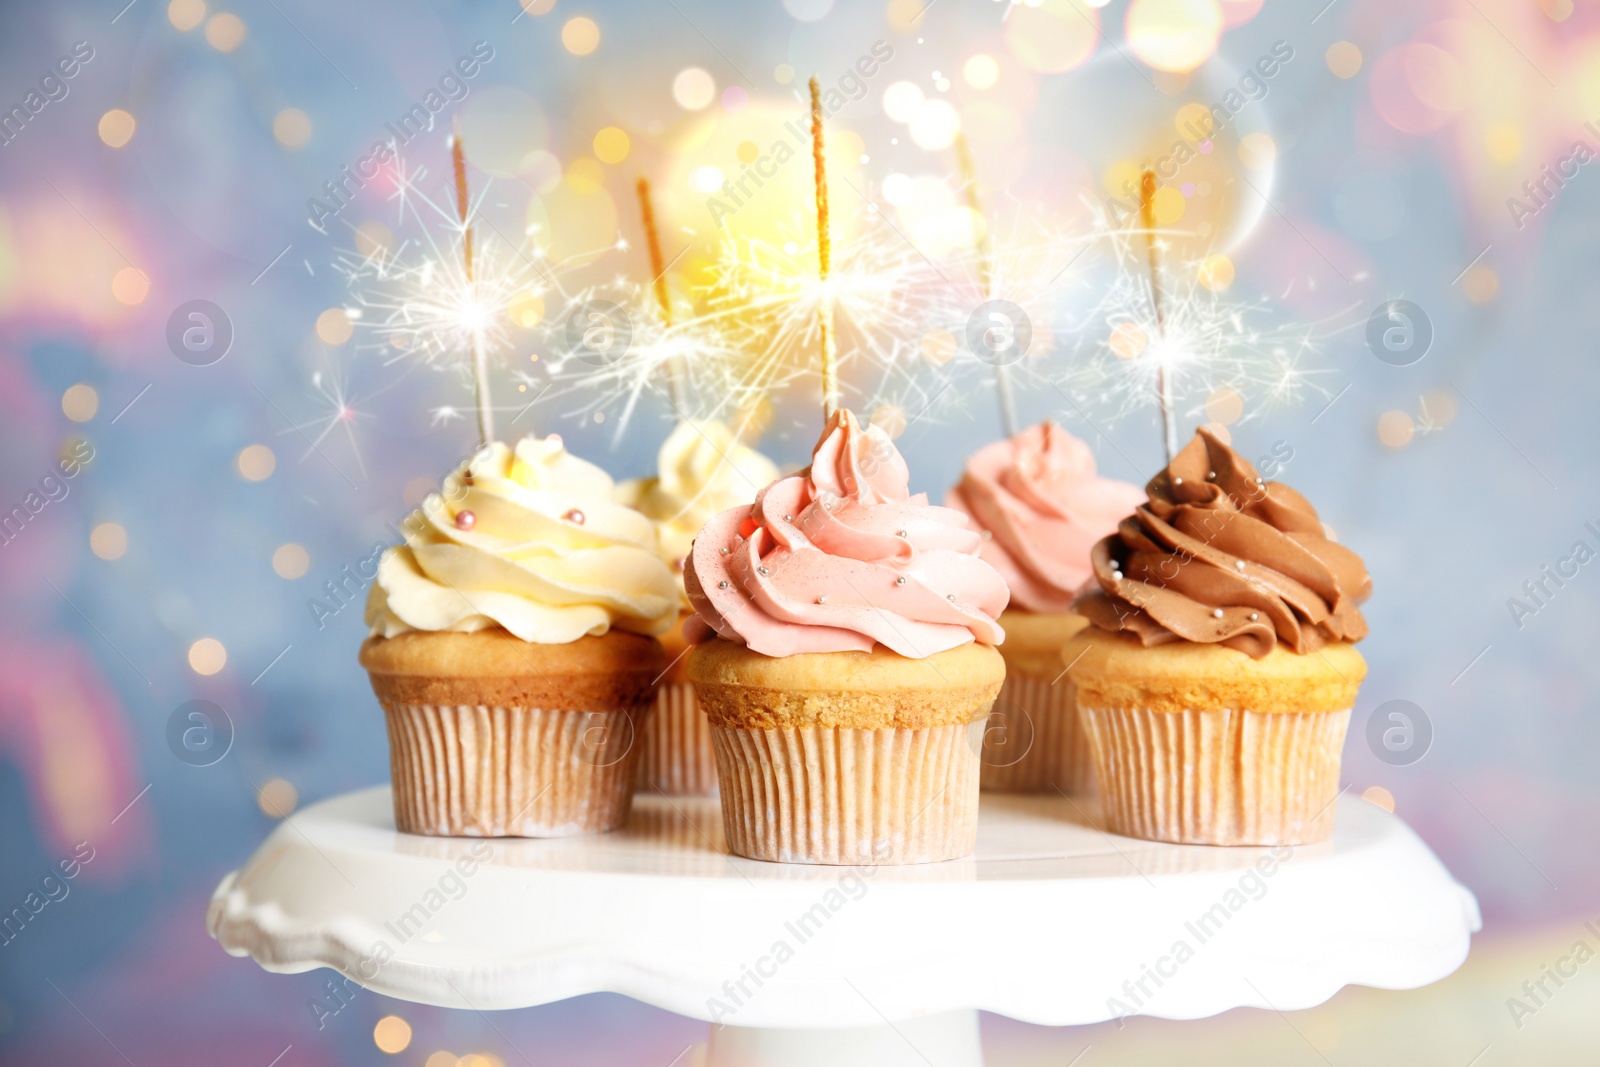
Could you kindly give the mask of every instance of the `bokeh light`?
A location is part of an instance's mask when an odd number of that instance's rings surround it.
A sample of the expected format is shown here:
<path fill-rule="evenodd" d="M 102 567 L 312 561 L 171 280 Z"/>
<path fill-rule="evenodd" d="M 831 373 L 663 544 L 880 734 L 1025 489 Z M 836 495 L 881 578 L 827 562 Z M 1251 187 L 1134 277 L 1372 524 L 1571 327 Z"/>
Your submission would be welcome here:
<path fill-rule="evenodd" d="M 629 155 L 631 144 L 628 134 L 618 127 L 610 126 L 597 131 L 593 139 L 592 145 L 595 155 L 601 162 L 614 165 L 623 162 Z"/>
<path fill-rule="evenodd" d="M 389 1015 L 380 1018 L 374 1026 L 373 1035 L 374 1043 L 380 1051 L 390 1054 L 397 1054 L 404 1051 L 410 1044 L 412 1037 L 412 1029 L 409 1023 L 399 1016 Z"/>
<path fill-rule="evenodd" d="M 95 526 L 90 532 L 90 547 L 95 556 L 108 561 L 119 559 L 125 554 L 127 547 L 127 536 L 124 527 L 114 522 L 104 522 Z"/>
<path fill-rule="evenodd" d="M 170 22 L 177 30 L 188 32 L 198 27 L 205 18 L 207 7 L 204 0 L 171 0 L 167 9 L 167 15 Z"/>
<path fill-rule="evenodd" d="M 136 306 L 144 302 L 150 290 L 150 281 L 147 275 L 137 268 L 129 266 L 118 270 L 112 279 L 112 295 L 118 302 L 128 306 Z"/>
<path fill-rule="evenodd" d="M 1239 421 L 1244 412 L 1244 397 L 1237 391 L 1226 386 L 1211 392 L 1204 405 L 1208 420 L 1225 425 L 1230 425 Z"/>
<path fill-rule="evenodd" d="M 83 383 L 77 383 L 64 390 L 61 401 L 62 412 L 72 421 L 82 423 L 92 420 L 98 410 L 99 400 L 98 392 L 91 386 Z"/>
<path fill-rule="evenodd" d="M 292 783 L 282 778 L 273 778 L 262 784 L 257 795 L 258 806 L 263 813 L 273 818 L 283 818 L 294 812 L 298 802 L 298 791 Z"/>
<path fill-rule="evenodd" d="M 1393 813 L 1395 809 L 1395 799 L 1391 791 L 1381 786 L 1373 785 L 1362 791 L 1361 798 L 1388 812 Z"/>
<path fill-rule="evenodd" d="M 310 565 L 310 555 L 303 545 L 291 542 L 281 545 L 274 551 L 271 562 L 274 572 L 281 578 L 288 580 L 300 579 L 308 570 Z"/>
<path fill-rule="evenodd" d="M 353 333 L 353 324 L 347 311 L 343 307 L 328 308 L 320 313 L 315 324 L 315 331 L 319 339 L 330 345 L 341 345 L 348 341 Z"/>
<path fill-rule="evenodd" d="M 715 97 L 716 89 L 715 81 L 707 71 L 698 67 L 688 67 L 679 72 L 674 78 L 672 85 L 673 99 L 684 109 L 694 111 L 701 110 L 707 107 Z"/>
<path fill-rule="evenodd" d="M 1377 435 L 1382 444 L 1392 449 L 1401 449 L 1410 444 L 1415 433 L 1415 425 L 1413 419 L 1406 411 L 1391 410 L 1380 415 L 1377 424 Z"/>
<path fill-rule="evenodd" d="M 275 454 L 268 446 L 260 444 L 252 444 L 243 448 L 236 456 L 235 466 L 240 476 L 248 481 L 259 482 L 269 478 L 275 470 L 276 464 Z"/>
<path fill-rule="evenodd" d="M 579 16 L 568 20 L 562 28 L 561 37 L 563 45 L 571 54 L 578 56 L 586 56 L 591 54 L 600 46 L 601 34 L 598 25 L 590 18 Z"/>
<path fill-rule="evenodd" d="M 943 99 L 925 99 L 910 124 L 911 137 L 918 146 L 926 150 L 935 151 L 950 147 L 961 128 L 960 116 L 953 106 Z"/>
<path fill-rule="evenodd" d="M 279 144 L 292 149 L 304 147 L 310 140 L 312 132 L 312 124 L 310 118 L 304 111 L 297 108 L 285 108 L 277 113 L 273 121 L 273 135 Z"/>
<path fill-rule="evenodd" d="M 999 79 L 999 65 L 993 56 L 985 53 L 978 53 L 968 58 L 963 66 L 963 77 L 967 84 L 975 89 L 986 90 L 993 87 Z"/>
<path fill-rule="evenodd" d="M 1216 52 L 1224 26 L 1222 11 L 1216 0 L 1132 0 L 1127 11 L 1126 30 L 1129 48 L 1144 62 L 1160 71 L 1183 73 L 1196 69 Z"/>
<path fill-rule="evenodd" d="M 231 13 L 222 13 L 212 17 L 206 24 L 205 37 L 208 43 L 219 52 L 228 53 L 235 51 L 243 42 L 247 34 L 247 27 L 241 18 Z"/>
<path fill-rule="evenodd" d="M 1010 52 L 1029 69 L 1038 73 L 1058 73 L 1074 69 L 1087 61 L 1094 53 L 1099 40 L 1099 11 L 1093 9 L 1085 11 L 1076 6 L 1075 0 L 1046 0 L 1038 6 L 1013 6 L 1005 23 L 1005 39 Z"/>
<path fill-rule="evenodd" d="M 1217 252 L 1205 258 L 1199 265 L 1197 279 L 1202 287 L 1212 292 L 1220 292 L 1227 289 L 1233 283 L 1235 276 L 1235 267 L 1231 257 Z"/>
<path fill-rule="evenodd" d="M 1341 79 L 1352 79 L 1362 69 L 1363 57 L 1361 49 L 1351 41 L 1341 40 L 1329 45 L 1325 52 L 1325 62 L 1329 70 Z"/>
<path fill-rule="evenodd" d="M 128 144 L 134 136 L 137 124 L 132 114 L 124 109 L 117 108 L 106 111 L 101 117 L 98 124 L 98 136 L 103 143 L 112 148 L 121 148 Z"/>
<path fill-rule="evenodd" d="M 203 637 L 193 642 L 189 648 L 187 655 L 188 664 L 194 672 L 203 676 L 210 676 L 218 673 L 225 667 L 227 660 L 227 650 L 221 641 L 210 637 Z"/>

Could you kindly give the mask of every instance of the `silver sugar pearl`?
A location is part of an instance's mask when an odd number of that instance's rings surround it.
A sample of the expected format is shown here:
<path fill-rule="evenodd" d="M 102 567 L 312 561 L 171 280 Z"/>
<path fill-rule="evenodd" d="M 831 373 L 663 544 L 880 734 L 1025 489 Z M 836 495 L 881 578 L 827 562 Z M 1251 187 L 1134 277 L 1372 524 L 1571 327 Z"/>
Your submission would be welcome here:
<path fill-rule="evenodd" d="M 898 576 L 895 580 L 896 586 L 903 586 L 906 582 L 906 578 L 903 576 Z"/>
<path fill-rule="evenodd" d="M 1214 608 L 1212 612 L 1213 617 L 1219 619 L 1223 618 L 1224 614 L 1223 608 Z"/>
<path fill-rule="evenodd" d="M 793 514 L 784 514 L 784 520 L 788 522 L 793 522 Z"/>
<path fill-rule="evenodd" d="M 1252 612 L 1249 617 L 1250 621 L 1258 621 L 1259 617 L 1258 613 Z"/>
<path fill-rule="evenodd" d="M 1172 484 L 1176 486 L 1183 484 L 1183 479 L 1180 477 L 1175 477 Z"/>
<path fill-rule="evenodd" d="M 819 595 L 817 598 L 817 602 L 820 606 L 820 604 L 826 604 L 827 600 L 825 595 Z"/>
<path fill-rule="evenodd" d="M 720 580 L 718 584 L 719 588 L 724 589 L 728 588 L 730 584 L 728 580 Z"/>
<path fill-rule="evenodd" d="M 771 574 L 768 568 L 764 566 L 759 566 L 757 572 L 764 576 Z"/>
<path fill-rule="evenodd" d="M 725 556 L 730 554 L 731 549 L 727 547 L 722 547 L 720 550 L 721 555 Z"/>
<path fill-rule="evenodd" d="M 1207 475 L 1208 479 L 1216 479 L 1216 471 L 1209 471 Z"/>
<path fill-rule="evenodd" d="M 950 594 L 947 594 L 947 599 L 954 602 L 955 598 L 954 593 Z"/>
<path fill-rule="evenodd" d="M 902 529 L 896 532 L 896 535 L 901 538 L 906 538 L 908 535 L 906 530 Z"/>
<path fill-rule="evenodd" d="M 1246 567 L 1246 562 L 1241 559 L 1236 561 L 1235 564 L 1236 569 L 1240 571 L 1244 571 Z"/>

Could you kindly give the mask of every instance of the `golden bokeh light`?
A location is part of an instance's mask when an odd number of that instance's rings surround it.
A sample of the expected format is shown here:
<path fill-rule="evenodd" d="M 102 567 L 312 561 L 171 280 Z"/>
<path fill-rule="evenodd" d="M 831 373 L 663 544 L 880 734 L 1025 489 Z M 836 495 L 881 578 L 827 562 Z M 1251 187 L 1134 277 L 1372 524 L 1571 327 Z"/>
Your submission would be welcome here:
<path fill-rule="evenodd" d="M 423 1067 L 460 1067 L 459 1061 L 453 1053 L 443 1050 L 439 1050 L 430 1054 L 424 1062 Z"/>
<path fill-rule="evenodd" d="M 118 270 L 113 277 L 111 286 L 113 297 L 119 302 L 128 306 L 136 306 L 144 302 L 150 290 L 150 282 L 148 276 L 137 268 L 129 266 Z"/>
<path fill-rule="evenodd" d="M 1124 360 L 1134 359 L 1144 351 L 1148 344 L 1148 336 L 1145 330 L 1136 324 L 1129 322 L 1120 322 L 1112 329 L 1107 345 L 1117 357 Z"/>
<path fill-rule="evenodd" d="M 1099 42 L 1099 12 L 1095 10 L 1084 11 L 1075 0 L 1044 0 L 1037 6 L 1011 6 L 1006 19 L 1004 34 L 1008 49 L 1028 69 L 1037 73 L 1060 73 L 1077 68 L 1092 56 Z"/>
<path fill-rule="evenodd" d="M 273 136 L 279 144 L 287 148 L 296 149 L 303 147 L 309 142 L 312 132 L 312 123 L 306 112 L 297 108 L 285 108 L 277 113 L 273 121 Z"/>
<path fill-rule="evenodd" d="M 926 99 L 920 106 L 910 124 L 910 133 L 913 141 L 924 150 L 935 151 L 947 148 L 953 143 L 961 128 L 960 115 L 952 105 L 941 99 Z"/>
<path fill-rule="evenodd" d="M 243 42 L 247 34 L 246 24 L 237 16 L 231 13 L 221 13 L 211 18 L 206 24 L 205 36 L 208 43 L 219 52 L 230 53 L 236 50 Z"/>
<path fill-rule="evenodd" d="M 310 557 L 308 551 L 300 544 L 291 542 L 280 545 L 274 552 L 271 561 L 274 572 L 281 578 L 288 580 L 295 580 L 307 573 L 310 565 Z"/>
<path fill-rule="evenodd" d="M 546 14 L 555 7 L 556 0 L 521 0 L 521 6 L 524 12 L 531 15 L 538 16 Z"/>
<path fill-rule="evenodd" d="M 1412 442 L 1415 432 L 1415 427 L 1412 417 L 1404 411 L 1392 410 L 1382 414 L 1377 421 L 1377 435 L 1382 444 L 1393 449 L 1402 449 Z"/>
<path fill-rule="evenodd" d="M 584 156 L 571 160 L 564 177 L 568 188 L 579 195 L 588 196 L 601 191 L 603 187 L 604 174 L 598 162 L 591 157 Z"/>
<path fill-rule="evenodd" d="M 608 126 L 595 133 L 592 144 L 595 155 L 601 162 L 614 165 L 622 162 L 628 157 L 631 147 L 630 138 L 624 130 L 614 126 Z"/>
<path fill-rule="evenodd" d="M 999 66 L 994 57 L 985 53 L 978 53 L 968 58 L 963 65 L 963 78 L 970 87 L 980 90 L 986 90 L 993 87 L 999 80 Z"/>
<path fill-rule="evenodd" d="M 354 236 L 357 253 L 366 259 L 385 253 L 393 253 L 395 246 L 395 239 L 389 228 L 382 223 L 375 220 L 369 220 L 362 223 L 356 228 Z"/>
<path fill-rule="evenodd" d="M 187 656 L 188 664 L 194 672 L 203 676 L 215 675 L 223 669 L 227 661 L 227 650 L 221 641 L 210 637 L 205 637 L 197 640 L 191 644 Z"/>
<path fill-rule="evenodd" d="M 1488 264 L 1480 262 L 1472 266 L 1464 275 L 1461 283 L 1464 293 L 1471 302 L 1477 305 L 1483 305 L 1491 302 L 1498 296 L 1500 288 L 1500 280 L 1498 275 Z"/>
<path fill-rule="evenodd" d="M 251 444 L 242 449 L 237 455 L 235 463 L 239 475 L 247 481 L 256 482 L 264 481 L 272 475 L 276 466 L 275 454 L 268 446 L 260 444 Z"/>
<path fill-rule="evenodd" d="M 538 326 L 545 316 L 546 306 L 543 298 L 531 292 L 525 291 L 516 295 L 509 304 L 508 314 L 513 323 L 524 328 L 532 328 Z"/>
<path fill-rule="evenodd" d="M 579 16 L 568 20 L 562 28 L 561 35 L 563 45 L 572 55 L 585 56 L 592 54 L 600 45 L 601 35 L 598 25 L 590 18 Z"/>
<path fill-rule="evenodd" d="M 1200 285 L 1211 292 L 1220 292 L 1227 289 L 1235 279 L 1235 266 L 1231 258 L 1226 255 L 1218 253 L 1206 257 L 1198 267 L 1197 279 Z"/>
<path fill-rule="evenodd" d="M 121 108 L 115 108 L 105 112 L 101 117 L 98 124 L 98 135 L 104 144 L 113 148 L 122 148 L 131 141 L 136 131 L 137 123 L 131 113 Z"/>
<path fill-rule="evenodd" d="M 72 421 L 82 423 L 93 419 L 98 410 L 99 402 L 98 392 L 91 386 L 83 383 L 77 383 L 64 390 L 61 401 L 62 412 Z"/>
<path fill-rule="evenodd" d="M 1442 429 L 1450 425 L 1458 414 L 1458 403 L 1456 394 L 1451 389 L 1436 389 L 1426 392 L 1420 397 L 1419 412 L 1422 422 L 1431 429 Z"/>
<path fill-rule="evenodd" d="M 347 312 L 343 308 L 335 307 L 323 311 L 316 320 L 315 329 L 317 335 L 323 342 L 333 345 L 340 345 L 349 340 L 353 333 L 353 325 Z"/>
<path fill-rule="evenodd" d="M 1364 60 L 1362 50 L 1352 42 L 1344 40 L 1332 43 L 1325 51 L 1325 62 L 1329 70 L 1337 77 L 1347 80 L 1354 77 L 1362 68 Z"/>
<path fill-rule="evenodd" d="M 956 337 L 948 330 L 938 329 L 924 334 L 919 343 L 920 356 L 928 363 L 935 366 L 942 366 L 953 360 L 957 346 Z"/>
<path fill-rule="evenodd" d="M 404 1019 L 394 1015 L 388 1015 L 378 1020 L 374 1027 L 373 1034 L 374 1043 L 380 1051 L 393 1055 L 404 1051 L 410 1044 L 412 1037 L 412 1028 Z"/>
<path fill-rule="evenodd" d="M 204 0 L 171 0 L 167 8 L 167 16 L 171 24 L 180 31 L 187 32 L 196 28 L 204 20 L 207 10 Z"/>
<path fill-rule="evenodd" d="M 1238 151 L 1241 161 L 1251 170 L 1262 170 L 1270 167 L 1275 163 L 1277 156 L 1277 144 L 1269 134 L 1260 131 L 1247 134 L 1239 142 Z"/>
<path fill-rule="evenodd" d="M 905 430 L 907 426 L 906 414 L 902 408 L 893 404 L 880 404 L 873 411 L 869 419 L 869 425 L 878 427 L 892 439 L 898 438 Z"/>
<path fill-rule="evenodd" d="M 1520 129 L 1514 124 L 1509 122 L 1497 122 L 1490 125 L 1485 133 L 1484 141 L 1486 153 L 1493 162 L 1503 167 L 1515 163 L 1522 153 L 1523 139 Z"/>
<path fill-rule="evenodd" d="M 295 811 L 298 801 L 298 793 L 296 787 L 290 782 L 281 778 L 273 778 L 264 783 L 258 791 L 258 806 L 263 813 L 274 818 L 283 818 Z"/>
<path fill-rule="evenodd" d="M 1130 49 L 1148 65 L 1160 71 L 1181 73 L 1195 70 L 1215 53 L 1224 27 L 1223 15 L 1217 0 L 1132 0 L 1127 12 L 1126 33 Z"/>
<path fill-rule="evenodd" d="M 125 554 L 127 547 L 127 536 L 124 527 L 114 522 L 104 522 L 95 526 L 90 532 L 90 548 L 94 555 L 103 560 L 109 561 L 119 559 Z"/>

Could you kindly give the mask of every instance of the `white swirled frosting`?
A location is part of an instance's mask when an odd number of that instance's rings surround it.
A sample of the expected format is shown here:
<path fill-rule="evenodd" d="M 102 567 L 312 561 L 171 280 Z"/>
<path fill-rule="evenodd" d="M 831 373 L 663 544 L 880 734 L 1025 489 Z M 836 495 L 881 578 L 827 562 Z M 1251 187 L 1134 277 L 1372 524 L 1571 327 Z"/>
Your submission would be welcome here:
<path fill-rule="evenodd" d="M 778 468 L 770 459 L 739 441 L 732 428 L 717 420 L 680 421 L 659 449 L 657 476 L 624 481 L 617 487 L 617 501 L 637 509 L 658 523 L 662 558 L 679 570 L 702 526 L 720 511 L 751 502 L 758 491 L 779 478 Z"/>
<path fill-rule="evenodd" d="M 523 438 L 514 448 L 498 442 L 486 446 L 446 479 L 442 493 L 430 495 L 405 524 L 406 543 L 384 553 L 366 606 L 366 620 L 374 635 L 389 637 L 409 631 L 474 631 L 500 626 L 525 641 L 558 645 L 615 628 L 645 634 L 665 633 L 677 619 L 680 598 L 678 578 L 660 557 L 656 525 L 641 513 L 615 502 L 613 480 L 601 469 L 568 453 L 559 436 Z"/>

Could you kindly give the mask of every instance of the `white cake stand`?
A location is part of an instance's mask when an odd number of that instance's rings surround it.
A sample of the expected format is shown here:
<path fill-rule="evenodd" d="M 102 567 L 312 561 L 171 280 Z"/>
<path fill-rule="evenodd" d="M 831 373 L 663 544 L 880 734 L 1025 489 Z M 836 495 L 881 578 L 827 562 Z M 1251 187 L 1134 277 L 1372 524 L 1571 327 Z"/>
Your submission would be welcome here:
<path fill-rule="evenodd" d="M 976 857 L 941 864 L 870 869 L 768 864 L 726 855 L 716 801 L 640 796 L 627 829 L 609 835 L 553 840 L 426 838 L 395 832 L 387 788 L 373 788 L 312 805 L 278 827 L 243 868 L 222 880 L 208 908 L 208 930 L 228 952 L 285 974 L 331 966 L 373 991 L 412 1001 L 475 1010 L 512 1009 L 608 990 L 714 1024 L 707 1062 L 714 1065 L 980 1065 L 977 1009 L 1045 1025 L 1086 1024 L 1128 1013 L 1195 1019 L 1242 1005 L 1296 1010 L 1321 1003 L 1347 983 L 1401 990 L 1446 977 L 1463 961 L 1480 922 L 1475 899 L 1400 820 L 1361 799 L 1340 799 L 1336 837 L 1326 844 L 1279 850 L 1160 845 L 1104 834 L 1091 801 L 984 794 Z"/>

